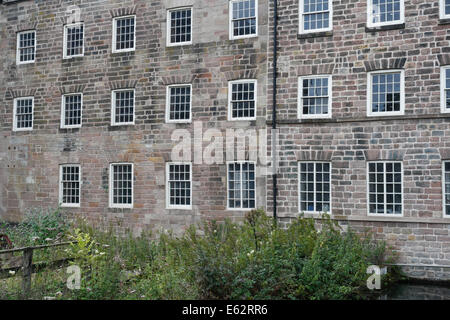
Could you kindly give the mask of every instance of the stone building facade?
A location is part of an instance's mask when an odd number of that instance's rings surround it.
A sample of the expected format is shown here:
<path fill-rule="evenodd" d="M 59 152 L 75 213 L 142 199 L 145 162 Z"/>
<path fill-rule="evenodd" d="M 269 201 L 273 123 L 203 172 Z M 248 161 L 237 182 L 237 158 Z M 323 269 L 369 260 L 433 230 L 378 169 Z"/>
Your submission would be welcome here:
<path fill-rule="evenodd" d="M 335 1 L 277 0 L 277 21 L 274 21 L 275 1 L 261 0 L 208 1 L 204 0 L 119 0 L 97 1 L 71 0 L 24 1 L 2 0 L 0 7 L 1 65 L 0 84 L 1 143 L 0 148 L 0 218 L 17 222 L 28 208 L 54 206 L 62 202 L 61 188 L 71 189 L 70 180 L 62 187 L 62 180 L 77 177 L 79 194 L 65 205 L 65 211 L 74 216 L 82 215 L 94 222 L 112 221 L 137 233 L 143 230 L 165 228 L 181 232 L 186 226 L 203 218 L 220 220 L 226 217 L 241 220 L 249 207 L 263 208 L 271 215 L 274 207 L 271 171 L 259 170 L 259 162 L 249 170 L 252 143 L 247 144 L 243 160 L 231 155 L 223 145 L 224 160 L 211 163 L 205 155 L 215 137 L 231 129 L 267 133 L 270 157 L 272 133 L 278 136 L 277 215 L 282 224 L 301 214 L 319 218 L 318 211 L 325 211 L 342 224 L 360 231 L 369 229 L 400 253 L 400 262 L 412 276 L 448 279 L 450 262 L 450 208 L 446 212 L 445 163 L 450 160 L 450 131 L 446 97 L 446 66 L 450 66 L 450 15 L 446 15 L 446 0 L 393 0 L 390 8 L 385 1 L 339 0 Z M 170 165 L 174 148 L 181 143 L 177 133 L 190 137 L 192 157 L 181 162 L 189 165 L 189 177 L 171 176 Z M 170 121 L 171 96 L 187 95 L 180 87 L 191 90 L 190 117 L 185 121 Z M 273 66 L 274 23 L 277 23 L 276 131 L 272 131 Z M 190 33 L 183 29 L 179 38 L 171 38 L 172 19 L 187 21 L 187 16 L 192 18 Z M 83 52 L 68 40 L 68 27 L 83 26 Z M 67 120 L 64 108 L 80 106 L 82 100 L 81 126 Z M 119 186 L 132 188 L 131 202 L 121 200 L 112 192 Z M 186 189 L 179 198 L 189 199 L 171 206 L 171 185 Z M 29 103 L 33 104 L 32 130 L 19 130 L 29 126 L 21 112 L 26 112 Z M 27 64 L 30 42 L 34 30 L 35 48 L 33 62 Z M 116 37 L 122 30 L 130 31 L 130 24 L 135 28 L 134 37 Z M 126 117 L 132 100 L 132 119 Z M 241 94 L 232 95 L 233 90 L 242 90 Z M 194 146 L 200 146 L 200 157 Z"/>
<path fill-rule="evenodd" d="M 364 1 L 342 0 L 332 1 L 332 8 L 320 8 L 331 15 L 330 27 L 316 30 L 307 24 L 315 18 L 309 16 L 308 8 L 299 6 L 298 1 L 280 0 L 278 4 L 278 89 L 277 113 L 280 147 L 280 172 L 278 178 L 278 217 L 287 221 L 302 211 L 300 205 L 305 193 L 301 194 L 303 178 L 299 162 L 322 162 L 330 164 L 330 210 L 333 218 L 359 231 L 371 230 L 377 238 L 386 240 L 400 255 L 399 263 L 413 276 L 448 279 L 450 262 L 450 230 L 448 204 L 449 180 L 445 178 L 445 164 L 450 158 L 450 126 L 448 94 L 445 90 L 449 84 L 446 69 L 450 63 L 450 29 L 448 15 L 443 14 L 448 1 L 392 1 L 399 6 L 398 17 L 394 7 L 392 16 L 380 17 L 390 8 L 382 6 L 388 1 Z M 329 78 L 329 93 L 324 94 L 330 101 L 328 113 L 303 112 L 312 92 L 301 91 L 306 86 L 317 88 L 316 84 L 304 83 L 304 80 Z M 305 203 L 309 206 L 326 195 L 319 195 L 316 175 L 316 198 Z M 387 84 L 388 75 L 398 74 L 399 83 L 395 86 L 394 80 Z M 395 164 L 399 164 L 398 179 L 389 174 Z M 378 17 L 371 14 L 375 3 L 379 3 Z M 376 173 L 370 174 L 370 165 L 374 166 Z M 272 196 L 269 191 L 268 197 L 270 209 Z M 309 190 L 306 182 L 302 190 Z M 400 190 L 394 190 L 396 181 Z M 316 216 L 305 211 L 306 216 Z"/>
<path fill-rule="evenodd" d="M 187 225 L 199 221 L 201 217 L 220 220 L 227 216 L 235 218 L 242 217 L 246 210 L 227 210 L 226 164 L 192 163 L 192 201 L 190 210 L 168 208 L 166 201 L 166 163 L 171 161 L 172 148 L 180 141 L 171 139 L 175 130 L 187 130 L 194 144 L 199 142 L 198 132 L 206 135 L 209 128 L 225 132 L 227 128 L 265 128 L 266 113 L 267 43 L 267 1 L 258 1 L 258 35 L 233 39 L 229 37 L 228 2 L 179 0 L 163 1 L 55 1 L 3 1 L 0 20 L 2 38 L 1 51 L 2 81 L 1 89 L 2 121 L 1 217 L 17 221 L 27 208 L 57 206 L 59 199 L 60 164 L 79 164 L 81 172 L 80 202 L 78 206 L 65 208 L 69 213 L 86 215 L 92 221 L 117 220 L 121 227 L 139 231 L 156 227 L 180 231 Z M 228 87 L 230 80 L 255 80 L 257 96 L 256 114 L 252 120 L 228 121 Z M 109 201 L 109 172 L 111 163 L 133 163 L 133 208 L 111 208 Z M 171 123 L 166 120 L 166 92 L 168 85 L 191 85 L 191 121 L 184 123 Z M 169 46 L 167 38 L 167 13 L 169 9 L 182 7 L 192 8 L 191 44 Z M 84 55 L 64 60 L 63 51 L 64 26 L 68 23 L 73 4 L 79 8 L 80 19 L 84 26 Z M 135 98 L 134 124 L 117 126 L 111 125 L 111 92 L 116 89 L 133 89 Z M 135 16 L 135 50 L 112 53 L 112 22 L 114 17 Z M 80 128 L 61 128 L 62 95 L 83 93 L 82 124 Z M 34 123 L 31 131 L 13 131 L 13 98 L 34 96 Z M 35 63 L 16 64 L 16 35 L 25 30 L 35 30 L 37 39 Z M 256 206 L 265 208 L 265 178 L 256 178 L 257 188 Z M 204 135 L 204 148 L 210 144 Z"/>

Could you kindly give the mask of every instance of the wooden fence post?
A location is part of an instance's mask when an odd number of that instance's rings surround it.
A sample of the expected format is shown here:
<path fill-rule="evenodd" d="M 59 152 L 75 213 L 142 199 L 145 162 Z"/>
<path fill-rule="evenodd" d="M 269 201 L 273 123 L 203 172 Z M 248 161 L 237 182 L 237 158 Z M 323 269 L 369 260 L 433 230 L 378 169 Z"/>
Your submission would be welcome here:
<path fill-rule="evenodd" d="M 28 297 L 31 287 L 32 264 L 33 249 L 31 248 L 26 248 L 25 250 L 24 248 L 23 261 L 22 270 L 23 274 L 22 285 L 22 294 L 24 297 Z"/>

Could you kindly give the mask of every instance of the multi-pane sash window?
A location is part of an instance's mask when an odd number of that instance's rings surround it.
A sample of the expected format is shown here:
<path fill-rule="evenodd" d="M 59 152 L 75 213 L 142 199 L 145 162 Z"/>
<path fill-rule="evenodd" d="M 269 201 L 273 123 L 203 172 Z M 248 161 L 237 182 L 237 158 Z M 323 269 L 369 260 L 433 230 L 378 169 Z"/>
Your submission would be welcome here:
<path fill-rule="evenodd" d="M 328 0 L 300 0 L 299 8 L 300 16 L 300 33 L 318 32 L 323 31 L 328 31 L 332 29 L 332 1 Z"/>
<path fill-rule="evenodd" d="M 64 26 L 64 58 L 68 58 L 80 56 L 84 56 L 84 26 L 81 22 L 76 24 L 68 25 Z"/>
<path fill-rule="evenodd" d="M 255 187 L 255 162 L 232 162 L 227 164 L 228 178 L 228 209 L 254 209 L 256 204 Z"/>
<path fill-rule="evenodd" d="M 440 0 L 440 18 L 442 19 L 446 19 L 450 18 L 450 0 Z"/>
<path fill-rule="evenodd" d="M 332 76 L 309 76 L 307 77 L 299 77 L 299 118 L 331 118 L 332 93 Z"/>
<path fill-rule="evenodd" d="M 237 39 L 239 38 L 257 36 L 257 24 L 258 0 L 230 0 L 230 39 Z"/>
<path fill-rule="evenodd" d="M 168 163 L 167 166 L 167 204 L 168 208 L 190 209 L 192 205 L 192 187 L 191 178 L 192 174 L 191 169 L 191 163 Z"/>
<path fill-rule="evenodd" d="M 400 115 L 404 114 L 404 70 L 398 70 L 396 71 L 380 71 L 370 72 L 368 75 L 368 109 L 367 111 L 369 116 L 396 115 Z"/>
<path fill-rule="evenodd" d="M 80 206 L 80 189 L 81 181 L 80 166 L 78 165 L 66 164 L 68 165 L 60 165 L 60 184 L 59 201 L 61 206 Z"/>
<path fill-rule="evenodd" d="M 443 210 L 444 217 L 446 217 L 450 218 L 450 161 L 446 161 L 444 162 L 443 163 Z"/>
<path fill-rule="evenodd" d="M 325 212 L 330 213 L 330 209 L 331 181 L 330 177 L 331 173 L 331 165 L 327 162 L 299 162 L 299 206 L 300 212 L 309 212 L 318 213 Z"/>
<path fill-rule="evenodd" d="M 135 16 L 126 16 L 128 17 L 113 18 L 113 52 L 134 51 L 135 47 Z"/>
<path fill-rule="evenodd" d="M 236 81 L 229 81 L 229 120 L 249 120 L 256 119 L 256 80 L 240 80 Z"/>
<path fill-rule="evenodd" d="M 124 90 L 116 90 L 112 92 L 112 125 L 119 125 L 134 124 L 134 90 L 132 89 L 128 89 Z"/>
<path fill-rule="evenodd" d="M 446 66 L 441 68 L 441 112 L 446 113 L 450 112 L 450 66 Z"/>
<path fill-rule="evenodd" d="M 70 128 L 81 127 L 82 123 L 82 93 L 72 94 L 63 95 L 62 100 L 61 128 Z"/>
<path fill-rule="evenodd" d="M 36 30 L 31 30 L 29 31 L 19 32 L 17 35 L 17 64 L 33 63 L 35 61 L 36 41 Z"/>
<path fill-rule="evenodd" d="M 13 124 L 13 131 L 25 131 L 33 129 L 33 121 L 34 101 L 34 97 L 24 97 L 20 98 L 16 98 L 14 101 Z"/>
<path fill-rule="evenodd" d="M 380 215 L 378 214 L 393 215 L 402 215 L 402 164 L 399 162 L 368 162 L 368 206 L 369 214 Z"/>
<path fill-rule="evenodd" d="M 169 46 L 187 44 L 192 44 L 192 10 L 191 6 L 186 8 L 183 8 L 168 10 L 168 14 L 167 21 L 168 19 L 167 36 L 167 43 Z"/>
<path fill-rule="evenodd" d="M 166 116 L 167 122 L 191 122 L 191 85 L 172 85 L 167 87 L 167 95 L 166 102 L 167 100 Z"/>
<path fill-rule="evenodd" d="M 368 0 L 368 27 L 374 27 L 388 25 L 399 24 L 404 22 L 404 0 Z"/>
<path fill-rule="evenodd" d="M 110 165 L 110 207 L 129 208 L 133 208 L 133 164 L 129 163 L 118 163 Z"/>

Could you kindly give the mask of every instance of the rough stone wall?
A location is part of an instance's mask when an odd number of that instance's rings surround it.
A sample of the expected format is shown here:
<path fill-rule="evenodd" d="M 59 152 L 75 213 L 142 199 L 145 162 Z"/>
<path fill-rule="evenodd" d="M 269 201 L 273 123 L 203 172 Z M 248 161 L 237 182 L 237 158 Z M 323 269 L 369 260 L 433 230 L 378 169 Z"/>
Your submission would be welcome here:
<path fill-rule="evenodd" d="M 299 1 L 279 0 L 278 5 L 278 35 L 279 41 L 277 103 L 277 111 L 280 147 L 280 169 L 278 179 L 278 214 L 284 225 L 299 214 L 298 185 L 298 161 L 305 160 L 331 161 L 332 166 L 331 209 L 332 217 L 349 227 L 361 232 L 367 229 L 375 233 L 376 237 L 387 241 L 399 255 L 399 263 L 408 264 L 450 266 L 450 220 L 443 215 L 442 200 L 442 160 L 449 160 L 450 134 L 450 117 L 440 112 L 440 66 L 449 64 L 450 25 L 439 19 L 439 1 L 405 1 L 405 25 L 392 30 L 367 30 L 366 25 L 367 16 L 366 9 L 367 1 L 343 0 L 333 1 L 333 28 L 332 32 L 303 36 L 299 35 Z M 385 217 L 369 216 L 367 206 L 367 164 L 368 160 L 394 160 L 403 162 L 403 186 L 404 208 L 402 217 Z M 405 114 L 400 116 L 367 117 L 367 71 L 395 68 L 405 70 Z M 333 86 L 332 118 L 323 120 L 299 120 L 297 115 L 298 91 L 298 77 L 313 74 L 332 74 Z M 419 273 L 411 268 L 405 270 L 415 277 L 450 279 L 450 269 L 423 268 Z M 273 198 L 270 179 L 268 179 L 268 209 L 272 208 Z M 267 92 L 270 100 L 273 87 L 270 81 Z M 273 65 L 273 55 L 269 52 L 269 66 Z M 270 28 L 272 34 L 273 19 L 269 18 Z M 271 120 L 271 108 L 268 108 L 268 120 Z M 271 3 L 269 16 L 272 17 L 273 7 Z"/>
<path fill-rule="evenodd" d="M 266 128 L 265 120 L 271 120 L 272 70 L 273 1 L 259 0 L 258 37 L 240 40 L 228 40 L 228 1 L 187 0 L 153 1 L 135 0 L 117 1 L 50 0 L 46 1 L 14 1 L 0 8 L 0 68 L 0 125 L 1 129 L 0 158 L 0 218 L 18 221 L 27 208 L 53 206 L 58 204 L 58 178 L 59 163 L 80 163 L 82 171 L 81 208 L 66 209 L 72 216 L 87 215 L 93 222 L 117 220 L 121 227 L 138 231 L 162 227 L 178 231 L 202 217 L 217 219 L 228 217 L 241 219 L 244 211 L 226 211 L 226 164 L 193 164 L 193 210 L 167 210 L 165 202 L 165 164 L 174 145 L 171 136 L 174 129 L 187 129 L 195 141 L 193 130 L 196 121 L 202 121 L 203 129 L 216 128 L 222 131 L 229 127 Z M 377 238 L 387 240 L 400 254 L 400 263 L 450 265 L 449 221 L 442 216 L 441 160 L 450 159 L 449 118 L 440 112 L 439 91 L 439 66 L 450 63 L 450 26 L 439 21 L 438 1 L 406 1 L 405 28 L 381 31 L 366 30 L 366 1 L 346 0 L 334 1 L 333 32 L 316 37 L 298 37 L 298 1 L 279 0 L 279 60 L 277 113 L 279 119 L 281 154 L 278 201 L 278 212 L 283 224 L 298 216 L 297 162 L 302 159 L 326 159 L 332 161 L 332 216 L 343 224 L 362 231 L 367 228 L 375 232 Z M 404 184 L 404 217 L 373 217 L 367 215 L 366 184 L 366 160 L 395 159 L 403 162 Z M 366 93 L 367 71 L 387 66 L 405 69 L 405 116 L 366 118 Z M 297 120 L 297 87 L 299 75 L 333 73 L 333 118 L 328 120 Z M 256 78 L 258 82 L 257 121 L 227 122 L 227 101 L 228 81 L 240 78 Z M 134 162 L 134 209 L 108 209 L 108 178 L 109 162 Z M 165 124 L 165 85 L 191 81 L 193 92 L 192 124 Z M 193 45 L 178 47 L 166 47 L 166 9 L 194 4 Z M 80 6 L 85 27 L 85 57 L 62 60 L 64 11 L 71 4 Z M 137 14 L 136 52 L 111 54 L 112 14 L 122 9 Z M 110 123 L 111 109 L 111 88 L 131 86 L 136 88 L 136 123 L 132 126 L 111 127 Z M 83 90 L 83 126 L 79 129 L 60 129 L 61 92 Z M 13 96 L 33 94 L 35 98 L 35 123 L 32 132 L 12 132 Z M 17 66 L 15 62 L 16 32 L 36 27 L 38 44 L 35 64 Z M 257 179 L 257 206 L 272 210 L 272 180 L 263 176 Z M 446 278 L 449 269 L 442 269 L 438 275 L 427 270 L 416 276 Z"/>
<path fill-rule="evenodd" d="M 0 171 L 2 199 L 0 215 L 4 219 L 19 220 L 28 207 L 58 206 L 59 163 L 80 163 L 82 172 L 81 207 L 65 209 L 73 216 L 85 215 L 94 222 L 115 220 L 122 227 L 138 232 L 144 229 L 164 228 L 180 231 L 187 225 L 198 221 L 200 217 L 220 220 L 226 217 L 241 219 L 245 211 L 226 211 L 226 164 L 193 164 L 193 210 L 167 210 L 165 200 L 165 163 L 169 161 L 172 148 L 179 141 L 172 141 L 171 136 L 174 129 L 187 129 L 194 141 L 194 126 L 201 122 L 203 133 L 208 129 L 217 128 L 225 135 L 225 128 L 265 128 L 267 58 L 267 1 L 259 0 L 259 16 L 258 37 L 229 41 L 228 1 L 197 1 L 187 0 L 157 1 L 136 0 L 118 1 L 51 0 L 47 1 L 21 1 L 2 6 L 0 16 L 1 52 L 0 96 L 2 141 L 0 151 L 2 157 Z M 257 78 L 258 89 L 257 121 L 227 122 L 228 80 Z M 108 209 L 108 179 L 109 162 L 134 162 L 134 209 Z M 81 18 L 85 25 L 85 57 L 64 60 L 62 56 L 64 13 L 70 4 L 81 7 Z M 165 124 L 166 84 L 192 83 L 192 124 Z M 166 47 L 166 9 L 193 4 L 193 45 Z M 112 15 L 122 10 L 136 14 L 136 51 L 124 53 L 111 53 Z M 135 87 L 135 125 L 111 127 L 111 88 Z M 35 107 L 33 132 L 12 132 L 13 96 L 34 91 Z M 60 129 L 61 92 L 70 92 L 83 91 L 83 126 L 79 129 Z M 36 63 L 17 66 L 15 61 L 16 31 L 35 27 L 37 34 Z M 260 176 L 257 180 L 257 206 L 265 208 L 265 178 Z M 203 141 L 203 147 L 209 145 L 210 141 Z"/>

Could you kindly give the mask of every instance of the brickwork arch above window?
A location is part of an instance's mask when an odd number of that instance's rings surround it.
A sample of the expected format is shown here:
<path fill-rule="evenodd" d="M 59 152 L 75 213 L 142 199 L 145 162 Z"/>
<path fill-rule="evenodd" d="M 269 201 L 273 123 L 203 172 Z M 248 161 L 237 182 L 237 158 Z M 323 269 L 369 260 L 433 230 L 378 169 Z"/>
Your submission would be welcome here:
<path fill-rule="evenodd" d="M 16 89 L 8 88 L 6 92 L 6 98 L 8 99 L 12 99 L 22 97 L 34 96 L 36 92 L 36 89 Z"/>
<path fill-rule="evenodd" d="M 167 86 L 167 85 L 182 84 L 187 83 L 191 83 L 195 80 L 196 76 L 196 75 L 187 74 L 186 75 L 182 75 L 162 76 L 161 79 L 161 84 Z"/>
<path fill-rule="evenodd" d="M 403 161 L 404 156 L 405 152 L 404 150 L 365 150 L 364 153 L 367 162 L 368 161 L 375 161 L 388 160 Z"/>
<path fill-rule="evenodd" d="M 137 86 L 138 81 L 136 80 L 124 80 L 120 81 L 110 81 L 108 84 L 110 89 L 113 90 L 121 89 L 134 88 Z"/>
<path fill-rule="evenodd" d="M 135 15 L 136 13 L 136 6 L 132 6 L 134 7 L 121 8 L 113 9 L 110 10 L 111 17 L 114 18 L 122 16 Z"/>
<path fill-rule="evenodd" d="M 76 93 L 82 93 L 84 90 L 86 86 L 87 85 L 66 85 L 64 86 L 60 86 L 59 89 L 61 94 Z"/>
<path fill-rule="evenodd" d="M 298 151 L 294 154 L 296 155 L 296 160 L 299 161 L 331 161 L 331 160 L 333 156 L 333 151 Z"/>
<path fill-rule="evenodd" d="M 226 78 L 227 81 L 239 80 L 244 79 L 257 79 L 258 74 L 258 70 L 256 69 L 248 69 L 250 70 L 233 71 L 225 72 L 224 74 Z"/>
<path fill-rule="evenodd" d="M 19 23 L 15 26 L 15 30 L 16 32 L 20 32 L 28 30 L 35 30 L 38 23 L 35 19 L 33 19 L 29 21 L 24 21 Z"/>
<path fill-rule="evenodd" d="M 321 64 L 319 65 L 305 66 L 301 66 L 297 68 L 297 76 L 320 75 L 324 74 L 331 75 L 332 75 L 335 67 L 335 64 Z"/>
<path fill-rule="evenodd" d="M 377 71 L 377 70 L 398 69 L 403 69 L 406 62 L 406 58 L 393 58 L 391 59 L 383 59 L 367 61 L 364 61 L 366 72 Z"/>

